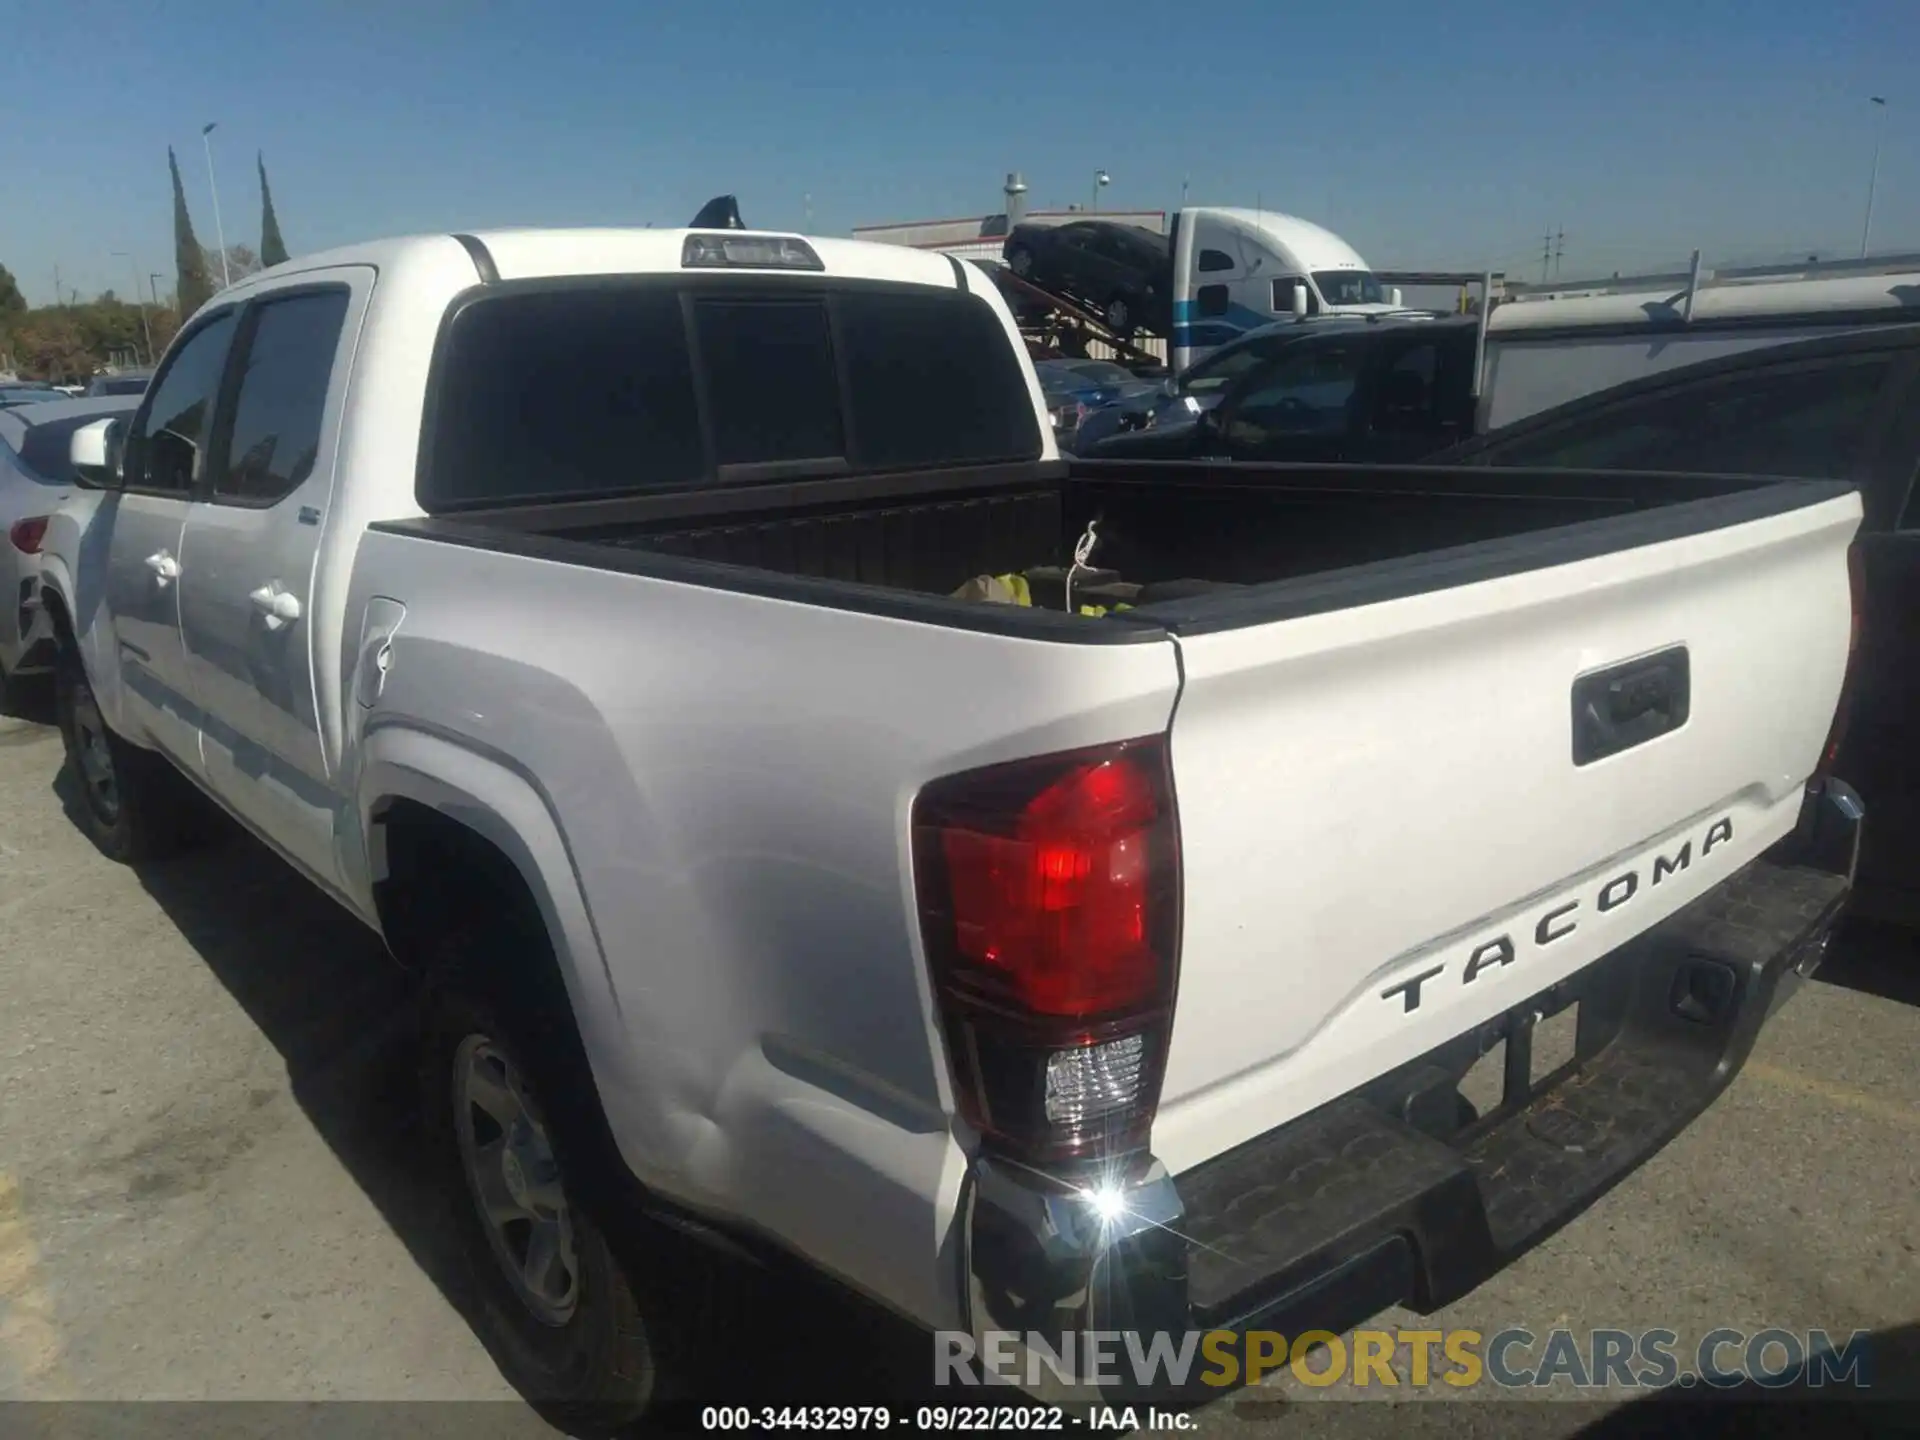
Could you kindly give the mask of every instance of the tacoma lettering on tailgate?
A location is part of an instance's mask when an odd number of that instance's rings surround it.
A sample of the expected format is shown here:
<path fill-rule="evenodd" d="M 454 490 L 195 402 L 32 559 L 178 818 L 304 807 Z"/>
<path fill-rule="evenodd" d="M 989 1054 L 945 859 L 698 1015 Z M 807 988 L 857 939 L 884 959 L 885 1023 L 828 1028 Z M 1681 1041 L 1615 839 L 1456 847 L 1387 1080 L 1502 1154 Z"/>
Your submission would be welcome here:
<path fill-rule="evenodd" d="M 1535 951 L 1563 940 L 1578 928 L 1580 915 L 1589 904 L 1596 913 L 1607 913 L 1629 902 L 1644 886 L 1650 889 L 1691 866 L 1695 843 L 1690 836 L 1671 855 L 1654 854 L 1649 864 L 1645 861 L 1610 876 L 1589 898 L 1564 900 L 1537 914 L 1530 930 L 1520 929 L 1523 944 L 1529 937 Z M 1460 970 L 1461 984 L 1471 984 L 1488 970 L 1505 967 L 1520 956 L 1511 930 L 1483 940 L 1472 948 Z M 1381 999 L 1401 1002 L 1404 1014 L 1413 1012 L 1421 1005 L 1422 987 L 1448 973 L 1451 965 L 1444 961 L 1381 990 Z M 1731 816 L 1713 820 L 1700 840 L 1699 853 L 1702 859 L 1734 836 Z"/>

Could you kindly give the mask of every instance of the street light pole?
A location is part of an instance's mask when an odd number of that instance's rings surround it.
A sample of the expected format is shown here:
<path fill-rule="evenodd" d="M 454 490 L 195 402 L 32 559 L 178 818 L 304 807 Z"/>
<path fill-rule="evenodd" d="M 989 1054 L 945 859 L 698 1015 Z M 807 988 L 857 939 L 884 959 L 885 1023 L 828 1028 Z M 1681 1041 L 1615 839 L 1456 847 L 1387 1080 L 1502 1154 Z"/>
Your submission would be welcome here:
<path fill-rule="evenodd" d="M 141 301 L 138 295 L 138 281 L 139 275 L 132 255 L 128 252 L 111 252 L 114 256 L 128 259 L 130 272 L 134 279 L 133 300 L 140 312 L 147 353 L 147 363 L 152 364 L 154 358 L 150 324 L 145 302 Z"/>
<path fill-rule="evenodd" d="M 1869 101 L 1875 109 L 1875 130 L 1869 186 L 1867 196 L 1860 255 L 1862 261 L 1867 257 L 1870 237 L 1886 104 L 1884 97 L 1872 96 Z"/>
<path fill-rule="evenodd" d="M 1110 175 L 1103 169 L 1097 171 L 1094 179 L 1091 210 L 1098 212 L 1099 196 L 1101 189 L 1110 184 Z"/>
<path fill-rule="evenodd" d="M 220 248 L 223 289 L 230 284 L 227 249 L 225 244 L 210 144 L 210 135 L 219 122 L 209 122 L 203 126 L 202 133 L 216 224 L 216 235 Z"/>

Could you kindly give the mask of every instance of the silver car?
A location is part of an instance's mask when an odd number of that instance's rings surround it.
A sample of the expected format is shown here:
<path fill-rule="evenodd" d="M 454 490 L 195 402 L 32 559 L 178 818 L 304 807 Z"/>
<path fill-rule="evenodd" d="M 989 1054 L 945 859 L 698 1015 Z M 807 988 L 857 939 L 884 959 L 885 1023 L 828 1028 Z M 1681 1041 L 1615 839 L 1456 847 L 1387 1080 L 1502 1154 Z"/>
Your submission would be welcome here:
<path fill-rule="evenodd" d="M 38 596 L 39 565 L 37 550 L 22 550 L 21 543 L 37 539 L 18 523 L 51 513 L 70 491 L 72 475 L 68 456 L 72 432 L 94 420 L 131 413 L 141 403 L 138 395 L 79 399 L 61 398 L 0 410 L 0 694 L 11 676 L 47 669 L 52 659 L 52 633 Z"/>

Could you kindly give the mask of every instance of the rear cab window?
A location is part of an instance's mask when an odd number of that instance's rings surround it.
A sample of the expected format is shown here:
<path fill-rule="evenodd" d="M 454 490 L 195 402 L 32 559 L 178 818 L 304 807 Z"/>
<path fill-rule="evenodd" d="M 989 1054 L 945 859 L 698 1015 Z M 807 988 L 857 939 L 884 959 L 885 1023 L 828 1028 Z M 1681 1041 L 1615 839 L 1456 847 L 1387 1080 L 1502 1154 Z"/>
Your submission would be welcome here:
<path fill-rule="evenodd" d="M 1023 369 L 996 313 L 979 297 L 959 291 L 857 281 L 690 280 L 677 276 L 530 283 L 478 291 L 447 321 L 439 345 L 417 497 L 429 514 L 516 502 L 552 502 L 747 482 L 1036 460 L 1044 444 Z"/>

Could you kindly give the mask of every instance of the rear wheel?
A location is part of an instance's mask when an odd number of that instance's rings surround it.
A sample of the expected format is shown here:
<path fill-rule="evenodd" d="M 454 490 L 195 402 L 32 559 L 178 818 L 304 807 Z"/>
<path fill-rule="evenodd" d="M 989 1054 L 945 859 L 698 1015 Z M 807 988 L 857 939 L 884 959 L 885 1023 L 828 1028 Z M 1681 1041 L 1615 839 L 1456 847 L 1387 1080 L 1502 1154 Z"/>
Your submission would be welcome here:
<path fill-rule="evenodd" d="M 1130 300 L 1124 295 L 1116 295 L 1109 300 L 1104 312 L 1103 317 L 1108 329 L 1121 338 L 1130 337 L 1134 329 L 1134 317 Z"/>
<path fill-rule="evenodd" d="M 70 775 L 79 792 L 76 807 L 82 828 L 104 854 L 124 864 L 163 858 L 186 847 L 194 837 L 199 800 L 161 757 L 125 742 L 107 727 L 78 655 L 66 649 L 58 661 L 55 677 L 55 706 Z"/>
<path fill-rule="evenodd" d="M 651 1408 L 661 1392 L 660 1354 L 630 1273 L 596 1220 L 596 1158 L 554 1122 L 597 1102 L 570 1093 L 546 1029 L 513 1008 L 441 983 L 434 987 L 421 1075 L 429 1135 L 472 1288 L 471 1321 L 508 1382 L 563 1429 L 616 1430 L 633 1423 Z"/>
<path fill-rule="evenodd" d="M 1009 267 L 1016 276 L 1024 280 L 1032 281 L 1034 264 L 1032 252 L 1024 246 L 1014 246 L 1006 252 L 1006 260 Z"/>

